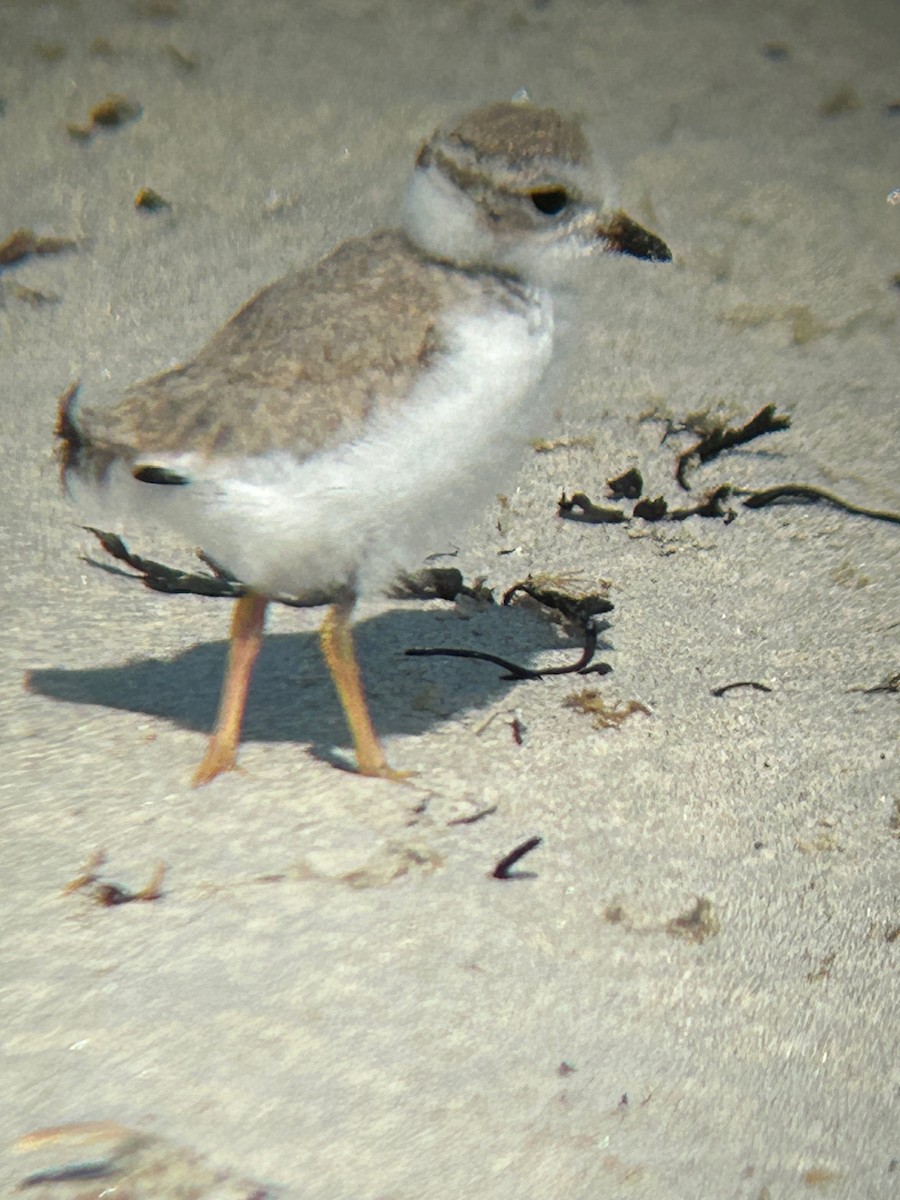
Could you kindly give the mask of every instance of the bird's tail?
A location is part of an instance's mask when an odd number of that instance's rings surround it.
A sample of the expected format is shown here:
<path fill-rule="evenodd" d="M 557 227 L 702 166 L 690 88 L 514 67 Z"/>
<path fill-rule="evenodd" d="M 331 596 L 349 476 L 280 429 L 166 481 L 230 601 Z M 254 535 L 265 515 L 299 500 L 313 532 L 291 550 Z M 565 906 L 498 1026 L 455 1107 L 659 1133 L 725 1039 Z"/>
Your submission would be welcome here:
<path fill-rule="evenodd" d="M 89 476 L 98 482 L 104 478 L 114 457 L 111 450 L 93 442 L 85 428 L 79 421 L 75 410 L 80 383 L 76 380 L 69 385 L 59 398 L 56 423 L 54 432 L 57 443 L 56 452 L 60 468 L 60 477 L 63 488 L 68 492 L 72 475 Z"/>

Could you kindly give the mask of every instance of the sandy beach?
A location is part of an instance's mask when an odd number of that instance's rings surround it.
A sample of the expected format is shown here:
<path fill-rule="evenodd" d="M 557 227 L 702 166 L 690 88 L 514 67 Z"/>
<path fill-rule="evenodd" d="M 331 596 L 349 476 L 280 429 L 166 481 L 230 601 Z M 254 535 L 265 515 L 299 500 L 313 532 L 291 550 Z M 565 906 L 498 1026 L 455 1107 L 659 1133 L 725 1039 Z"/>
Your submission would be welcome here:
<path fill-rule="evenodd" d="M 900 183 L 900 7 L 896 3 L 523 0 L 517 3 L 237 0 L 6 0 L 0 17 L 0 473 L 2 553 L 0 955 L 0 1196 L 48 1165 L 11 1145 L 32 1129 L 107 1121 L 145 1133 L 167 1162 L 182 1148 L 233 1174 L 210 1181 L 198 1166 L 137 1188 L 135 1200 L 177 1200 L 192 1177 L 205 1200 L 275 1195 L 297 1200 L 766 1200 L 894 1198 L 899 1190 L 900 784 L 897 767 L 900 570 L 900 501 L 900 209 L 885 200 Z M 419 143 L 447 117 L 525 88 L 537 103 L 578 115 L 617 179 L 622 206 L 670 244 L 671 266 L 605 258 L 586 291 L 575 352 L 548 386 L 545 438 L 525 459 L 515 489 L 435 554 L 493 597 L 385 601 L 360 608 L 356 634 L 375 721 L 408 785 L 361 778 L 334 765 L 349 756 L 348 735 L 316 642 L 321 611 L 277 606 L 253 684 L 239 771 L 191 790 L 225 662 L 230 600 L 155 593 L 113 567 L 60 490 L 52 440 L 58 395 L 76 379 L 86 404 L 112 403 L 131 382 L 188 358 L 258 288 L 352 235 L 392 224 Z M 403 654 L 414 646 L 471 648 L 535 667 L 575 662 L 582 642 L 543 606 L 499 603 L 509 587 L 529 578 L 613 602 L 597 653 L 611 673 L 509 682 L 488 662 Z M 795 498 L 752 510 L 732 491 L 725 516 L 648 521 L 608 494 L 607 481 L 638 467 L 645 498 L 695 506 L 719 486 L 811 485 L 870 513 Z M 676 460 L 712 427 L 736 429 L 770 404 L 790 425 L 690 466 L 680 488 Z M 160 530 L 121 527 L 130 548 L 157 561 L 199 570 L 193 549 Z M 630 517 L 617 525 L 564 519 L 558 501 L 579 494 Z M 34 1184 L 35 1200 L 99 1195 L 115 1176 Z M 504 880 L 494 866 L 531 838 L 541 839 Z M 160 896 L 120 903 L 146 886 L 164 862 Z"/>

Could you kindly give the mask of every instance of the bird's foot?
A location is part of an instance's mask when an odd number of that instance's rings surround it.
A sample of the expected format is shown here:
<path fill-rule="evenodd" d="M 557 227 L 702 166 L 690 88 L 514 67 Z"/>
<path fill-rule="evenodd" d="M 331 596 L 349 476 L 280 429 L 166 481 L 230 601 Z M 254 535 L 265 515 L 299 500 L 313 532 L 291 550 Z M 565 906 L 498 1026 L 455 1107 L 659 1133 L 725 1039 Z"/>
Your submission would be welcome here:
<path fill-rule="evenodd" d="M 358 759 L 356 769 L 357 774 L 368 777 L 384 779 L 389 781 L 405 783 L 417 776 L 418 772 L 412 771 L 400 771 L 390 767 L 384 759 L 369 761 Z"/>
<path fill-rule="evenodd" d="M 213 737 L 208 746 L 207 751 L 192 777 L 192 787 L 197 788 L 209 783 L 220 774 L 238 769 L 236 753 L 234 747 L 218 745 Z"/>

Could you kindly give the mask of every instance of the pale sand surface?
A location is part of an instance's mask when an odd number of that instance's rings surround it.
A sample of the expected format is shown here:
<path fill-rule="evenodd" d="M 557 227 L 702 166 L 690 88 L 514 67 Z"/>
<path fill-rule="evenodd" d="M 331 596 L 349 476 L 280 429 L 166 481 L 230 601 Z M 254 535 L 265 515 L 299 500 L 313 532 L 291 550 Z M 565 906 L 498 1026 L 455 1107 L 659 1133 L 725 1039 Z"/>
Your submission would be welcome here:
<path fill-rule="evenodd" d="M 900 176 L 897 3 L 325 3 L 179 1 L 169 20 L 129 3 L 74 1 L 0 7 L 0 240 L 19 226 L 85 240 L 76 253 L 31 259 L 2 273 L 2 902 L 0 1142 L 60 1121 L 113 1120 L 171 1138 L 304 1200 L 532 1197 L 779 1200 L 793 1196 L 890 1197 L 900 1189 L 897 1050 L 898 858 L 897 695 L 857 692 L 898 670 L 898 528 L 818 507 L 780 506 L 721 522 L 595 527 L 556 520 L 558 493 L 580 489 L 602 501 L 606 478 L 638 462 L 650 493 L 680 502 L 658 426 L 637 421 L 653 405 L 678 416 L 712 406 L 742 421 L 768 402 L 793 415 L 792 428 L 696 472 L 697 484 L 815 482 L 874 508 L 900 509 L 897 463 L 900 210 L 884 203 Z M 450 561 L 499 590 L 535 570 L 611 581 L 610 677 L 507 684 L 486 664 L 402 657 L 408 645 L 462 645 L 552 663 L 577 654 L 548 624 L 519 611 L 389 603 L 362 613 L 358 638 L 375 714 L 396 765 L 419 772 L 409 788 L 339 773 L 320 756 L 347 738 L 315 640 L 319 613 L 277 610 L 258 674 L 240 772 L 196 793 L 187 786 L 214 709 L 229 614 L 226 601 L 162 597 L 80 562 L 92 545 L 58 492 L 50 446 L 56 395 L 76 376 L 92 403 L 192 352 L 256 288 L 349 234 L 389 222 L 417 141 L 445 116 L 526 85 L 537 101 L 581 113 L 622 178 L 622 203 L 670 241 L 674 267 L 604 261 L 561 421 L 548 403 L 547 435 L 592 435 L 594 442 L 532 457 L 507 510 L 486 512 Z M 59 890 L 102 847 L 107 879 L 137 889 L 161 859 L 170 865 L 162 901 L 108 908 Z M 64 129 L 113 91 L 142 104 L 141 120 L 78 145 Z M 589 684 L 653 710 L 603 732 L 563 702 Z M 497 858 L 537 834 L 544 843 L 521 863 L 537 877 L 502 883 L 489 877 Z M 711 905 L 710 936 L 698 943 L 666 931 L 700 896 Z M 187 563 L 189 547 L 128 530 L 135 547 Z M 174 204 L 155 216 L 134 212 L 133 195 L 148 185 Z M 847 84 L 860 105 L 826 117 L 821 106 Z M 711 697 L 711 687 L 750 678 L 773 689 Z M 29 1166 L 3 1153 L 0 1186 L 7 1189 Z M 30 304 L 17 287 L 57 294 L 58 303 Z M 521 747 L 509 728 L 514 709 L 526 728 Z"/>

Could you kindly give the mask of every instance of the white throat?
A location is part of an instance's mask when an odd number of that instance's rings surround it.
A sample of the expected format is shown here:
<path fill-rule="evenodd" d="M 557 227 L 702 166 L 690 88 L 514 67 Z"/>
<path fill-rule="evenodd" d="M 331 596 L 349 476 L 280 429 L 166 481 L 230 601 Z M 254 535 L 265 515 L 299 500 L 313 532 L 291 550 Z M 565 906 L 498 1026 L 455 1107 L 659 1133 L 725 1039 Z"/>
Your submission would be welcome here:
<path fill-rule="evenodd" d="M 414 243 L 428 255 L 462 266 L 500 266 L 492 262 L 493 241 L 481 225 L 475 203 L 454 185 L 436 165 L 415 169 L 403 206 L 402 226 Z"/>

